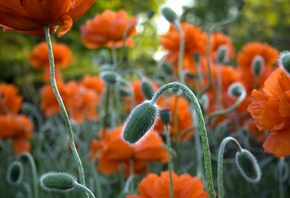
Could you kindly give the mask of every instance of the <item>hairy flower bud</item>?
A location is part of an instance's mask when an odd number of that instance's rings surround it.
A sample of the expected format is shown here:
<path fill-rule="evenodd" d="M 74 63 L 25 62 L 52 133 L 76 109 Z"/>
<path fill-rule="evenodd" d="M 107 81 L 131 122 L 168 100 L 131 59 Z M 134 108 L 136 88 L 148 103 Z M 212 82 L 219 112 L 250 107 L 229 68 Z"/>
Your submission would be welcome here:
<path fill-rule="evenodd" d="M 253 154 L 248 151 L 249 150 L 242 149 L 242 150 L 237 152 L 235 158 L 236 164 L 240 173 L 248 182 L 255 183 L 259 182 L 261 178 L 261 170 L 256 159 Z"/>
<path fill-rule="evenodd" d="M 107 71 L 102 71 L 100 75 L 102 79 L 103 79 L 106 84 L 111 85 L 115 85 L 118 81 L 119 77 L 120 78 L 117 73 L 112 71 L 109 71 L 105 70 Z"/>
<path fill-rule="evenodd" d="M 175 23 L 177 19 L 177 16 L 175 12 L 170 8 L 166 6 L 162 6 L 161 9 L 161 13 L 166 19 L 168 21 L 171 23 Z"/>
<path fill-rule="evenodd" d="M 256 55 L 253 59 L 251 63 L 251 71 L 254 76 L 258 76 L 262 73 L 263 73 L 265 65 L 263 57 L 259 55 Z"/>
<path fill-rule="evenodd" d="M 287 76 L 290 77 L 290 51 L 284 51 L 280 53 L 279 58 L 279 65 Z"/>
<path fill-rule="evenodd" d="M 59 172 L 52 172 L 44 174 L 40 178 L 40 185 L 43 189 L 47 191 L 60 192 L 67 192 L 73 190 L 75 186 L 76 180 L 77 179 L 73 176 L 67 173 Z"/>
<path fill-rule="evenodd" d="M 7 174 L 7 179 L 8 183 L 16 185 L 20 184 L 22 180 L 23 176 L 23 168 L 22 164 L 18 161 L 15 161 L 10 164 L 9 163 Z"/>
<path fill-rule="evenodd" d="M 241 83 L 237 82 L 233 83 L 228 87 L 228 92 L 229 96 L 232 96 L 230 97 L 235 98 L 240 97 L 243 92 L 245 92 L 245 88 L 244 87 Z"/>
<path fill-rule="evenodd" d="M 154 91 L 153 87 L 149 81 L 145 80 L 143 80 L 141 86 L 143 95 L 144 95 L 146 99 L 150 100 L 153 96 L 154 95 Z"/>
<path fill-rule="evenodd" d="M 225 45 L 221 45 L 217 50 L 216 61 L 218 64 L 222 64 L 226 63 L 229 59 L 228 51 L 228 47 Z"/>
<path fill-rule="evenodd" d="M 168 125 L 170 122 L 172 117 L 172 113 L 169 109 L 165 109 L 160 111 L 160 115 L 161 121 L 164 123 L 162 124 Z"/>
<path fill-rule="evenodd" d="M 154 102 L 152 105 L 151 101 L 147 100 L 145 101 L 134 108 L 126 119 L 124 127 L 121 134 L 122 138 L 123 139 L 128 143 L 132 145 L 138 144 L 139 143 L 143 140 L 145 139 L 148 134 L 148 130 L 149 132 L 154 126 L 157 120 L 158 114 L 159 114 L 159 110 L 156 104 Z"/>

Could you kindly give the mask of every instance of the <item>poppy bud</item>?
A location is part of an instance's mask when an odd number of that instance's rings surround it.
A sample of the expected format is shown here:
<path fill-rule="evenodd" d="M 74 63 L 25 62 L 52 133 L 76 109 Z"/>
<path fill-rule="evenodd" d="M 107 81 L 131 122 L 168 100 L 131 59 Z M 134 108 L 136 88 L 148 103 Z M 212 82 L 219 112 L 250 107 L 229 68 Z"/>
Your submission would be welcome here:
<path fill-rule="evenodd" d="M 142 92 L 146 99 L 150 100 L 153 96 L 154 94 L 155 93 L 153 88 L 150 82 L 146 80 L 143 80 L 141 86 Z"/>
<path fill-rule="evenodd" d="M 160 111 L 160 115 L 161 121 L 164 123 L 162 124 L 168 125 L 170 123 L 172 115 L 171 111 L 169 109 L 165 109 Z"/>
<path fill-rule="evenodd" d="M 221 45 L 217 50 L 216 62 L 219 64 L 222 64 L 227 62 L 229 58 L 228 57 L 228 49 L 226 45 Z"/>
<path fill-rule="evenodd" d="M 175 23 L 177 19 L 177 16 L 175 12 L 170 8 L 166 6 L 162 6 L 161 9 L 161 13 L 166 19 L 167 20 L 171 23 Z"/>
<path fill-rule="evenodd" d="M 59 172 L 52 172 L 44 174 L 40 178 L 40 185 L 43 189 L 47 191 L 60 192 L 67 192 L 73 190 L 75 186 L 76 180 L 77 179 L 73 176 L 67 173 Z"/>
<path fill-rule="evenodd" d="M 279 65 L 289 78 L 290 76 L 290 51 L 284 51 L 280 53 L 279 58 Z"/>
<path fill-rule="evenodd" d="M 161 69 L 162 70 L 167 74 L 170 75 L 173 73 L 172 70 L 172 63 L 167 62 L 163 61 L 160 61 L 158 65 Z"/>
<path fill-rule="evenodd" d="M 233 97 L 231 98 L 236 98 L 241 96 L 244 92 L 245 94 L 245 89 L 243 85 L 241 83 L 237 82 L 233 83 L 228 87 L 228 92 L 229 96 Z"/>
<path fill-rule="evenodd" d="M 248 182 L 255 183 L 259 182 L 261 178 L 261 170 L 258 164 L 256 159 L 253 154 L 248 151 L 249 150 L 242 149 L 242 150 L 237 152 L 235 156 L 235 161 L 239 171 L 241 174 Z"/>
<path fill-rule="evenodd" d="M 261 74 L 262 72 L 263 74 L 264 68 L 264 63 L 265 65 L 263 57 L 259 56 L 261 55 L 256 55 L 253 59 L 251 63 L 251 71 L 254 76 L 257 76 Z"/>
<path fill-rule="evenodd" d="M 8 183 L 16 185 L 20 184 L 22 180 L 23 176 L 23 168 L 22 164 L 18 161 L 15 161 L 11 163 L 8 167 L 7 175 L 7 179 Z"/>
<path fill-rule="evenodd" d="M 145 101 L 134 108 L 126 119 L 124 127 L 121 134 L 123 140 L 127 142 L 132 145 L 135 145 L 139 143 L 143 140 L 145 139 L 148 134 L 148 130 L 149 132 L 154 126 L 157 120 L 157 119 L 159 112 L 158 106 L 155 103 L 151 103 L 151 101 L 147 100 Z"/>
<path fill-rule="evenodd" d="M 112 71 L 102 71 L 100 75 L 103 80 L 104 80 L 106 84 L 111 85 L 115 85 L 119 78 L 119 76 L 117 75 L 118 74 Z"/>
<path fill-rule="evenodd" d="M 198 53 L 194 53 L 193 56 L 194 61 L 197 63 L 199 63 L 200 59 L 200 54 Z"/>
<path fill-rule="evenodd" d="M 151 19 L 155 14 L 156 13 L 152 10 L 148 10 L 147 13 L 148 20 L 149 19 Z"/>

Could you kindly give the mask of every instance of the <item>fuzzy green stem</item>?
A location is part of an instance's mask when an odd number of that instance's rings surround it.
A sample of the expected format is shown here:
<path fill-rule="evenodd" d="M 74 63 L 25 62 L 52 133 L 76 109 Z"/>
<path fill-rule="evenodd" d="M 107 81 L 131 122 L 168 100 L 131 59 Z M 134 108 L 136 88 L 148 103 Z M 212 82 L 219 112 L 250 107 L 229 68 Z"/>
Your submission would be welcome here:
<path fill-rule="evenodd" d="M 185 93 L 192 103 L 196 112 L 196 114 L 198 121 L 198 126 L 201 133 L 202 145 L 204 153 L 204 161 L 205 171 L 207 186 L 209 192 L 210 198 L 214 198 L 215 197 L 214 193 L 214 189 L 212 171 L 211 159 L 209 146 L 206 128 L 203 115 L 200 106 L 196 97 L 192 91 L 186 86 L 178 82 L 174 82 L 163 85 L 157 92 L 156 92 L 151 100 L 151 103 L 154 104 L 164 91 L 165 91 L 170 88 L 178 88 L 184 91 Z"/>
<path fill-rule="evenodd" d="M 223 156 L 225 148 L 228 142 L 233 142 L 237 147 L 239 151 L 242 151 L 242 148 L 237 140 L 231 137 L 226 137 L 222 142 L 219 149 L 218 160 L 218 166 L 217 170 L 218 176 L 217 174 L 218 190 L 218 196 L 219 198 L 223 198 L 224 197 L 223 190 Z"/>
<path fill-rule="evenodd" d="M 37 168 L 36 167 L 35 162 L 32 155 L 30 153 L 26 152 L 22 153 L 19 157 L 20 158 L 26 157 L 28 160 L 30 164 L 31 168 L 32 177 L 33 181 L 33 189 L 34 197 L 39 197 L 38 184 Z"/>
<path fill-rule="evenodd" d="M 180 38 L 179 48 L 178 65 L 178 72 L 179 80 L 183 85 L 184 83 L 183 66 L 183 60 L 185 44 L 184 41 L 184 34 L 182 29 L 180 23 L 176 20 L 174 24 L 178 31 Z"/>
<path fill-rule="evenodd" d="M 284 198 L 285 196 L 284 190 L 284 186 L 285 176 L 284 178 L 285 172 L 283 172 L 283 168 L 284 170 L 285 166 L 288 166 L 285 163 L 285 159 L 286 158 L 282 157 L 280 158 L 279 159 L 278 166 L 278 170 L 279 186 L 279 198 Z"/>
<path fill-rule="evenodd" d="M 210 41 L 212 33 L 218 28 L 229 24 L 235 21 L 241 14 L 241 13 L 239 10 L 234 16 L 226 20 L 219 22 L 215 23 L 210 29 L 208 33 L 206 48 L 206 57 L 208 72 L 209 80 L 209 84 L 200 91 L 197 96 L 199 98 L 210 89 L 213 83 L 211 67 L 210 54 Z"/>
<path fill-rule="evenodd" d="M 163 127 L 165 128 L 166 140 L 168 156 L 168 167 L 169 171 L 170 187 L 170 198 L 174 198 L 173 181 L 172 175 L 173 169 L 173 164 L 171 156 L 171 140 L 170 136 L 169 125 L 167 124 Z"/>
<path fill-rule="evenodd" d="M 83 185 L 78 183 L 79 182 L 75 182 L 74 184 L 74 188 L 75 187 L 87 193 L 88 194 L 90 198 L 95 198 L 95 197 L 91 190 L 87 188 L 87 187 Z"/>
<path fill-rule="evenodd" d="M 225 115 L 237 108 L 244 100 L 246 96 L 246 91 L 244 90 L 242 90 L 241 94 L 238 98 L 235 103 L 226 109 L 224 109 L 218 110 L 214 112 L 209 115 L 208 114 L 207 122 L 205 123 L 210 124 L 211 120 L 215 117 L 221 115 Z"/>
<path fill-rule="evenodd" d="M 55 76 L 55 71 L 54 58 L 52 48 L 51 40 L 49 30 L 49 26 L 45 24 L 44 28 L 45 36 L 47 44 L 48 50 L 49 61 L 50 73 L 50 83 L 57 101 L 60 107 L 67 131 L 67 132 L 69 139 L 70 147 L 73 154 L 75 161 L 76 159 L 79 174 L 80 182 L 81 184 L 85 186 L 85 179 L 83 167 L 82 163 L 77 150 L 75 146 L 73 133 L 72 128 L 68 114 L 57 86 Z"/>

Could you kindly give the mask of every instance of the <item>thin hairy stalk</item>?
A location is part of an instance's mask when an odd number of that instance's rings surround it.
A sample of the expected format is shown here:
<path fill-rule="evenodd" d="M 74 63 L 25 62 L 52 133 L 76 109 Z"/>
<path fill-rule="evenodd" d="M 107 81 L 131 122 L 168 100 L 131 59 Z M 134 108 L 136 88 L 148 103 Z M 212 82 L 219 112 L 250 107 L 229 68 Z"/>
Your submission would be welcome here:
<path fill-rule="evenodd" d="M 166 140 L 168 156 L 168 168 L 170 183 L 170 198 L 174 198 L 174 191 L 172 174 L 173 170 L 173 164 L 171 154 L 171 140 L 170 136 L 169 125 L 167 124 L 166 123 L 165 128 Z"/>

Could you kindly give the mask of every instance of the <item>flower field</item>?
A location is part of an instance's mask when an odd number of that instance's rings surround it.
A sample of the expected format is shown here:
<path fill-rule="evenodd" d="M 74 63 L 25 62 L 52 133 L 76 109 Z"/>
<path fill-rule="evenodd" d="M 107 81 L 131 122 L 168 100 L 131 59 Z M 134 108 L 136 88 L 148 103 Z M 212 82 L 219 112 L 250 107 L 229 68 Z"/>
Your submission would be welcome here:
<path fill-rule="evenodd" d="M 24 35 L 25 42 L 37 41 L 33 48 L 22 53 L 24 60 L 20 65 L 29 65 L 30 75 L 19 67 L 17 74 L 22 71 L 23 78 L 5 77 L 4 70 L 0 77 L 0 197 L 6 198 L 39 197 L 142 198 L 215 198 L 274 197 L 285 198 L 290 196 L 289 158 L 290 152 L 290 51 L 281 50 L 266 42 L 252 40 L 235 47 L 232 37 L 222 30 L 239 20 L 247 3 L 242 0 L 236 0 L 229 18 L 213 23 L 208 30 L 180 18 L 173 8 L 163 5 L 158 5 L 157 11 L 149 10 L 138 17 L 126 12 L 126 5 L 121 9 L 105 9 L 79 23 L 80 19 L 102 2 L 91 0 L 56 0 L 46 1 L 14 0 L 8 1 L 0 0 L 0 26 L 5 34 Z M 167 32 L 146 38 L 155 42 L 156 51 L 147 57 L 149 51 L 143 54 L 145 67 L 134 60 L 134 49 L 142 49 L 142 40 L 135 38 L 143 34 L 148 27 L 153 28 L 156 15 L 167 21 L 169 27 Z M 70 75 L 69 70 L 75 62 L 84 70 L 76 75 Z M 78 35 L 79 42 L 60 42 L 70 34 Z M 153 57 L 157 54 L 163 54 L 159 59 Z M 75 49 L 86 49 L 83 54 Z M 27 81 L 26 75 L 34 77 Z"/>

